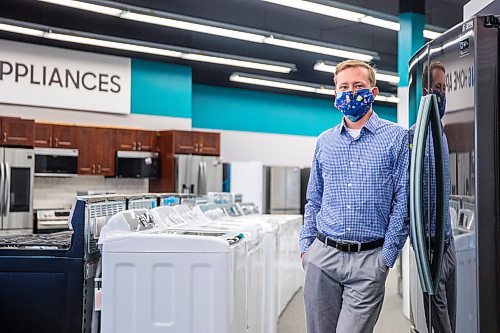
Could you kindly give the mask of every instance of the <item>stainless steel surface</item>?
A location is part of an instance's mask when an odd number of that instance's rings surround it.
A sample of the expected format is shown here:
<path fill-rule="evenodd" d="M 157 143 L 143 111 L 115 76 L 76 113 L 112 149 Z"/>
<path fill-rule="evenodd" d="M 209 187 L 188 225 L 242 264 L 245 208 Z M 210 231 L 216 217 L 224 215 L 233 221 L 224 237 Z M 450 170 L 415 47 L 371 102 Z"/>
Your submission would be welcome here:
<path fill-rule="evenodd" d="M 499 78 L 498 67 L 498 17 L 488 18 L 478 17 L 459 25 L 428 44 L 415 55 L 410 63 L 410 111 L 413 101 L 418 100 L 422 94 L 422 80 L 423 66 L 439 62 L 444 65 L 446 74 L 446 110 L 442 123 L 448 140 L 451 186 L 450 210 L 452 218 L 457 220 L 453 231 L 456 249 L 457 299 L 456 333 L 498 332 L 500 328 L 497 319 L 500 314 L 499 271 L 500 252 L 497 245 L 499 241 L 498 228 L 498 157 L 499 151 L 498 82 Z M 414 326 L 421 333 L 432 331 L 431 313 L 425 314 L 422 292 L 413 254 L 410 258 L 411 306 L 411 315 Z M 426 228 L 430 227 L 432 222 L 431 214 L 428 214 Z M 428 234 L 427 245 L 432 241 Z"/>
<path fill-rule="evenodd" d="M 222 192 L 222 179 L 223 175 L 222 164 L 219 159 L 215 157 L 192 155 L 175 155 L 175 191 L 178 193 L 205 195 L 209 192 Z"/>
<path fill-rule="evenodd" d="M 287 197 L 286 208 L 287 210 L 291 210 L 300 211 L 300 197 L 301 181 L 300 168 L 296 167 L 287 167 L 286 184 L 286 199 Z"/>
<path fill-rule="evenodd" d="M 44 155 L 61 156 L 65 156 L 76 157 L 80 154 L 79 153 L 78 149 L 55 148 L 40 148 L 36 147 L 38 148 L 34 148 L 35 155 Z"/>
<path fill-rule="evenodd" d="M 64 229 L 69 229 L 69 221 L 70 209 L 42 209 L 40 210 L 36 210 L 35 214 L 36 216 L 36 228 L 39 232 L 44 231 Z"/>
<path fill-rule="evenodd" d="M 33 196 L 34 168 L 35 158 L 33 149 L 3 148 L 4 154 L 4 167 L 3 178 L 4 190 L 3 199 L 4 212 L 2 224 L 2 229 L 15 229 L 32 228 L 33 220 Z M 12 181 L 12 171 L 21 172 L 25 172 L 22 177 L 16 179 L 16 183 Z M 15 205 L 24 199 L 25 205 L 18 208 L 14 209 Z M 18 195 L 16 198 L 16 192 Z"/>
<path fill-rule="evenodd" d="M 269 197 L 269 203 L 268 212 L 278 211 L 283 212 L 290 211 L 290 214 L 296 214 L 297 210 L 300 214 L 300 195 L 301 181 L 300 168 L 296 167 L 282 167 L 274 166 L 270 168 L 268 185 L 269 183 L 269 188 L 266 192 Z"/>
<path fill-rule="evenodd" d="M 120 158 L 149 158 L 158 158 L 159 154 L 160 153 L 154 152 L 134 151 L 117 151 L 117 157 Z"/>
<path fill-rule="evenodd" d="M 205 188 L 203 192 L 197 194 L 205 195 L 209 192 L 222 192 L 223 174 L 223 167 L 222 163 L 218 157 L 212 157 L 204 156 L 203 159 L 205 171 Z"/>

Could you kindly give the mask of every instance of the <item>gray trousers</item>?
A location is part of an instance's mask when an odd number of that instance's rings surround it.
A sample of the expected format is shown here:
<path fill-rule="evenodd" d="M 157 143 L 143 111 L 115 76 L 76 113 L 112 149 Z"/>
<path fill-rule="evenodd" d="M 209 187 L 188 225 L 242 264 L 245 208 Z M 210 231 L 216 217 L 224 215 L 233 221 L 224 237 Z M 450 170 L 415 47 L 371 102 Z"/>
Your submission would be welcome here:
<path fill-rule="evenodd" d="M 456 296 L 457 290 L 456 283 L 456 252 L 454 242 L 452 238 L 448 247 L 444 254 L 441 274 L 437 291 L 432 297 L 425 293 L 424 296 L 424 305 L 427 322 L 429 322 L 429 307 L 431 312 L 430 317 L 433 330 L 434 333 L 454 333 L 456 328 Z"/>
<path fill-rule="evenodd" d="M 380 248 L 359 252 L 347 253 L 326 245 L 316 238 L 313 243 L 303 257 L 303 267 L 305 271 L 304 299 L 306 313 L 307 333 L 372 333 L 380 313 L 384 297 L 388 268 L 383 261 Z"/>

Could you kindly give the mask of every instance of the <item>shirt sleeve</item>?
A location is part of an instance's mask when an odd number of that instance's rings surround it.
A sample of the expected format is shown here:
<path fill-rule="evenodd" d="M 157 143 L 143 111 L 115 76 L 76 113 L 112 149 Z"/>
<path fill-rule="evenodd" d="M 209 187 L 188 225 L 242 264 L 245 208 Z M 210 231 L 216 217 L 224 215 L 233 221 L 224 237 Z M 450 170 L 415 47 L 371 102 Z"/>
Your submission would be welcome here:
<path fill-rule="evenodd" d="M 316 215 L 320 212 L 323 193 L 323 181 L 321 169 L 321 165 L 319 161 L 320 152 L 321 152 L 319 139 L 315 150 L 306 196 L 307 202 L 305 206 L 304 223 L 300 234 L 299 245 L 301 252 L 306 252 L 309 247 L 317 236 Z"/>
<path fill-rule="evenodd" d="M 398 144 L 398 153 L 395 164 L 393 168 L 394 172 L 394 188 L 393 198 L 388 228 L 386 232 L 384 244 L 382 250 L 382 256 L 387 266 L 392 267 L 394 264 L 409 234 L 408 211 L 409 185 L 409 162 L 410 156 L 409 137 L 409 133 L 406 131 L 404 136 Z"/>

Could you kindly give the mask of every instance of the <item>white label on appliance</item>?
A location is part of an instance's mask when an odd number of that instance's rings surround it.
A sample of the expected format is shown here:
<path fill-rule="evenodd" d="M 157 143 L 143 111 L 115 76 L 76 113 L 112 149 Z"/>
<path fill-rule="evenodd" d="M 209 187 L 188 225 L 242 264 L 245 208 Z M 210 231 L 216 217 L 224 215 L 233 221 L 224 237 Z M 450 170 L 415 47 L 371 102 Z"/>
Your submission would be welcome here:
<path fill-rule="evenodd" d="M 127 58 L 104 55 L 4 40 L 0 40 L 0 103 L 15 104 L 101 112 L 125 114 L 130 114 L 131 70 L 131 60 Z"/>

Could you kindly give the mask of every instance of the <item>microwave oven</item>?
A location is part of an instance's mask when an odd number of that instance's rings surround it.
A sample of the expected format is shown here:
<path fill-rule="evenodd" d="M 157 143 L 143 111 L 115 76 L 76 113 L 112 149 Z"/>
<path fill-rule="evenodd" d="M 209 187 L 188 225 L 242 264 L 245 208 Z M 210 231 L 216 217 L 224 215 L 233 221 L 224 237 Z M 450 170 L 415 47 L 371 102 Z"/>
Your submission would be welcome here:
<path fill-rule="evenodd" d="M 78 149 L 52 148 L 35 148 L 35 176 L 66 177 L 70 177 L 77 176 L 78 170 Z"/>
<path fill-rule="evenodd" d="M 116 166 L 116 177 L 123 178 L 141 178 L 156 179 L 159 175 L 159 153 L 155 152 L 131 151 L 117 151 Z"/>

